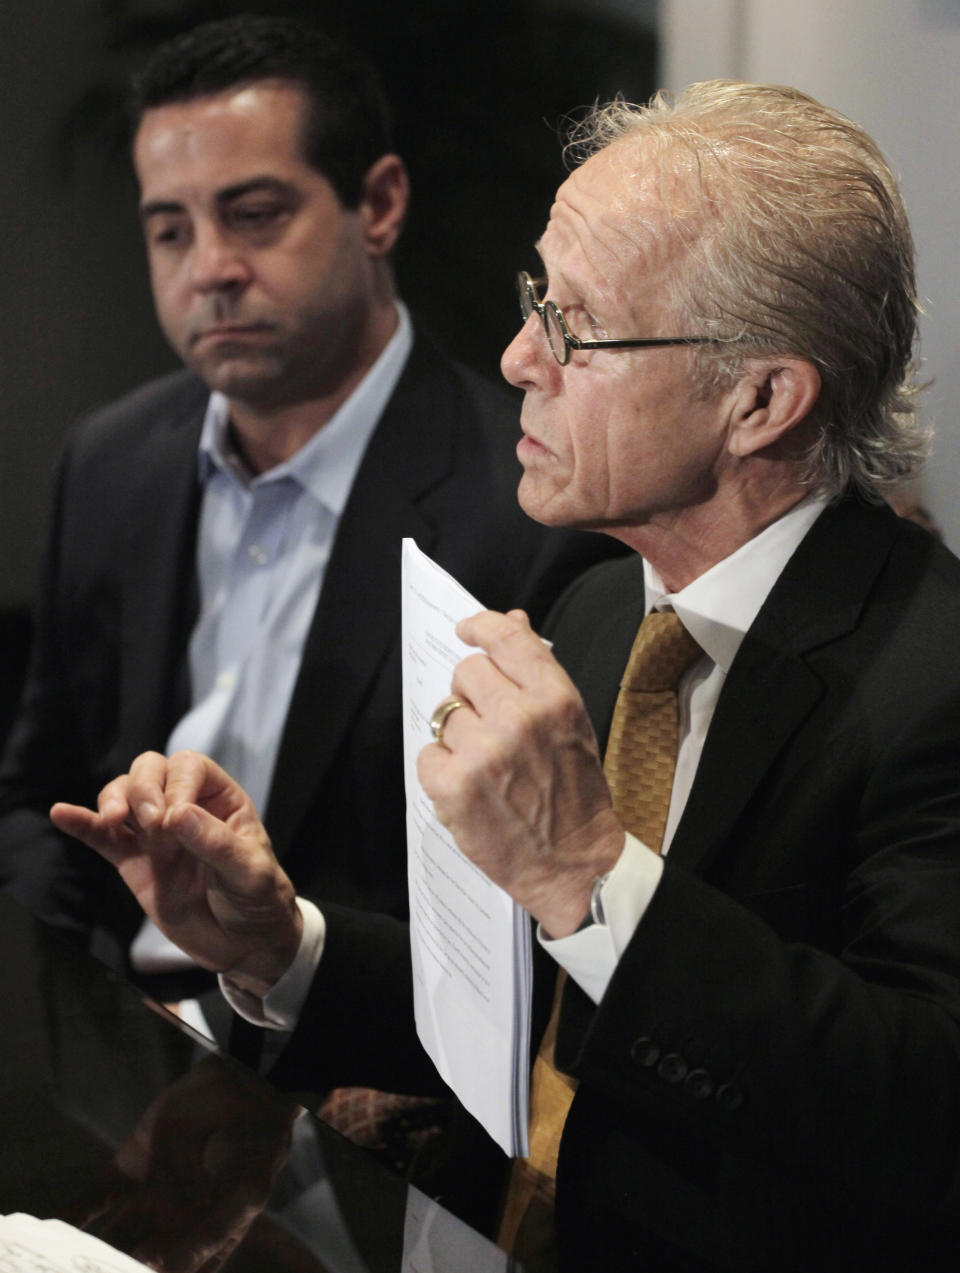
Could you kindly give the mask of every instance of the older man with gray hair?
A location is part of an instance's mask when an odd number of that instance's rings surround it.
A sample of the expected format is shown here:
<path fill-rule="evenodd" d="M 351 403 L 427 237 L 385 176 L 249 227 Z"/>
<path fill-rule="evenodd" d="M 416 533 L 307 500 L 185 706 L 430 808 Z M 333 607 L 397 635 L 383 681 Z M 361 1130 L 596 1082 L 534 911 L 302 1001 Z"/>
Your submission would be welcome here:
<path fill-rule="evenodd" d="M 576 137 L 578 165 L 559 190 L 538 248 L 543 270 L 518 278 L 524 325 L 502 358 L 505 377 L 524 390 L 521 506 L 540 522 L 606 531 L 636 554 L 590 572 L 563 597 L 547 624 L 551 653 L 519 612 L 477 614 L 458 629 L 477 652 L 457 666 L 437 740 L 420 754 L 421 780 L 463 851 L 538 921 L 546 1033 L 534 1066 L 530 1161 L 514 1165 L 496 1222 L 501 1241 L 536 1264 L 554 1200 L 560 1268 L 782 1270 L 953 1267 L 960 1203 L 960 565 L 933 537 L 895 517 L 881 496 L 916 470 L 927 441 L 912 412 L 916 304 L 911 234 L 894 179 L 873 141 L 843 116 L 791 89 L 714 81 L 641 109 L 616 103 L 595 113 Z M 374 967 L 368 937 L 344 910 L 298 902 L 244 793 L 207 759 L 146 755 L 102 794 L 98 814 L 58 805 L 53 818 L 115 863 L 148 911 L 269 1014 L 291 993 L 300 1019 L 274 1075 L 283 1083 L 364 1081 L 413 1089 L 417 1064 L 402 925 L 383 926 Z M 371 1065 L 373 1030 L 391 1046 Z M 454 1128 L 448 1162 L 465 1162 Z"/>

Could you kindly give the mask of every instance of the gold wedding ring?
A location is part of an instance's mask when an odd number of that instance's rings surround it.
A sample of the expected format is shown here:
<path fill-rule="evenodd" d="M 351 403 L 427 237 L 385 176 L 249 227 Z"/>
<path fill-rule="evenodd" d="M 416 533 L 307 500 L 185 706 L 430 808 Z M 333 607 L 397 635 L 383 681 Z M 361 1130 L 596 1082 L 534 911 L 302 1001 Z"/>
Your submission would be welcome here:
<path fill-rule="evenodd" d="M 464 701 L 454 696 L 441 702 L 431 715 L 429 723 L 431 732 L 437 744 L 443 745 L 443 731 L 447 720 L 451 713 L 457 709 L 465 706 Z"/>

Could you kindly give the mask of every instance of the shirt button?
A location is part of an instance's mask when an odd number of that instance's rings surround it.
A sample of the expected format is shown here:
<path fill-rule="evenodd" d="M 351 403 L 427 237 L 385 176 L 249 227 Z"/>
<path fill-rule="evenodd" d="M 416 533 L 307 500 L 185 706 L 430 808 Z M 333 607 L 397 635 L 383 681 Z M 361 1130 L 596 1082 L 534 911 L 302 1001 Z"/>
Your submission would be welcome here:
<path fill-rule="evenodd" d="M 267 564 L 269 559 L 269 555 L 265 549 L 259 544 L 250 544 L 246 550 L 248 558 L 255 564 L 261 566 Z"/>

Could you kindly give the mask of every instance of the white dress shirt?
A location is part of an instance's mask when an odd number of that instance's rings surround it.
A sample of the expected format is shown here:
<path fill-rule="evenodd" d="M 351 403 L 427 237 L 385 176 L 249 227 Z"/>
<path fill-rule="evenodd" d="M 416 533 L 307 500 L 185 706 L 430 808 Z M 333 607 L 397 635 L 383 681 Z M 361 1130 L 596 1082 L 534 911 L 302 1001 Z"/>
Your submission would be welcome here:
<path fill-rule="evenodd" d="M 661 855 L 666 855 L 690 792 L 713 714 L 727 674 L 743 639 L 784 567 L 826 505 L 826 498 L 810 495 L 736 551 L 675 594 L 668 593 L 655 570 L 644 561 L 646 609 L 673 609 L 704 652 L 684 675 L 678 688 L 678 756 Z M 592 924 L 565 938 L 553 941 L 538 932 L 540 943 L 596 1003 L 600 1001 L 618 961 L 642 919 L 662 875 L 663 859 L 627 832 L 623 852 L 600 891 L 605 923 Z M 322 953 L 325 929 L 322 913 L 310 902 L 298 899 L 305 928 L 300 950 L 292 965 L 263 1001 L 239 992 L 221 977 L 221 986 L 234 1009 L 249 1020 L 277 1029 L 293 1029 Z"/>

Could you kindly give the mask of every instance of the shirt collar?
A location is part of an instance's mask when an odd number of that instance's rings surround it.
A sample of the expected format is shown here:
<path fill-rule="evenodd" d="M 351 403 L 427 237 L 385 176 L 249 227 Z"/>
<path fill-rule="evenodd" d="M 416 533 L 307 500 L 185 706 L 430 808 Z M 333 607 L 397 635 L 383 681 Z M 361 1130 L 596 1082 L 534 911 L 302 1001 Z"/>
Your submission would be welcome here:
<path fill-rule="evenodd" d="M 206 481 L 215 467 L 248 489 L 290 477 L 339 518 L 344 507 L 368 442 L 402 372 L 413 343 L 412 325 L 406 306 L 397 301 L 398 327 L 373 365 L 348 398 L 322 428 L 288 460 L 260 475 L 253 477 L 231 444 L 228 431 L 229 407 L 226 397 L 218 391 L 211 392 L 199 440 L 199 472 L 201 483 Z"/>
<path fill-rule="evenodd" d="M 828 498 L 820 494 L 810 494 L 757 535 L 678 592 L 670 594 L 654 568 L 644 559 L 644 575 L 648 610 L 673 608 L 689 632 L 708 656 L 727 673 L 743 639 L 789 559 L 827 504 Z"/>

